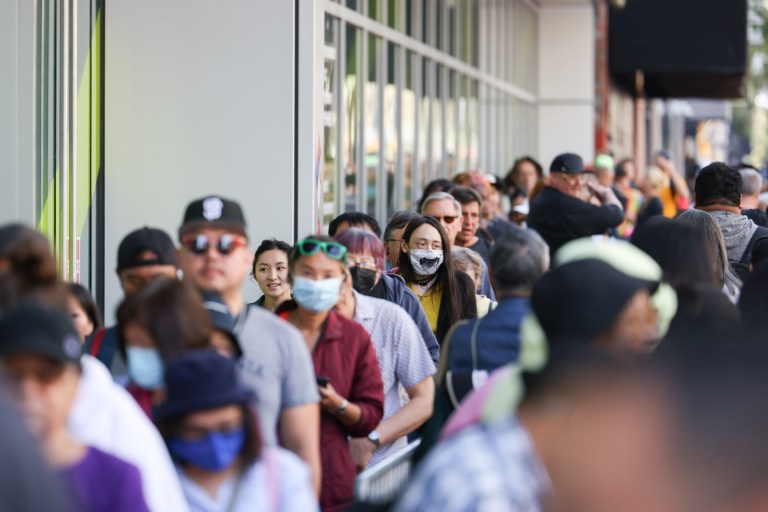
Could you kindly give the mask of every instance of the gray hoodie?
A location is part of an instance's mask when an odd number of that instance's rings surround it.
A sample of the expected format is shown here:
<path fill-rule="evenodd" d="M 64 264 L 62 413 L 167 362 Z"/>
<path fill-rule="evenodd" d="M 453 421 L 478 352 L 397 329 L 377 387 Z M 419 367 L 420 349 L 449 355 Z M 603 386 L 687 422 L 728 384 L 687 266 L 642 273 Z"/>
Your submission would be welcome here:
<path fill-rule="evenodd" d="M 720 228 L 725 242 L 729 261 L 740 260 L 751 238 L 757 229 L 757 225 L 745 215 L 720 210 L 707 212 L 714 218 Z"/>

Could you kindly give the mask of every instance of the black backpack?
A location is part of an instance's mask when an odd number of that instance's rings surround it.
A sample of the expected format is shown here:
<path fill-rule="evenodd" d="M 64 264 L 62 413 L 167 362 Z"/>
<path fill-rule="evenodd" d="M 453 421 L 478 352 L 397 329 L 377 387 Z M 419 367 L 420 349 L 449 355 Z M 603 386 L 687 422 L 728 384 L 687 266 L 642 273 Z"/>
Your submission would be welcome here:
<path fill-rule="evenodd" d="M 759 240 L 764 238 L 768 238 L 768 228 L 760 226 L 759 225 L 750 239 L 740 259 L 738 260 L 728 260 L 735 272 L 743 283 L 744 283 L 749 276 L 751 272 L 752 254 L 755 243 Z"/>

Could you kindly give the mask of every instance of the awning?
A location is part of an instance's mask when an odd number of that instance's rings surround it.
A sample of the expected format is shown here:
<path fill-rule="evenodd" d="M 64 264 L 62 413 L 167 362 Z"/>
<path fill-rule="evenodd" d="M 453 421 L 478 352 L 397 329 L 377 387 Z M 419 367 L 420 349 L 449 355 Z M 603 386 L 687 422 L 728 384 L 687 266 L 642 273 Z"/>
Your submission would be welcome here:
<path fill-rule="evenodd" d="M 609 68 L 615 82 L 632 93 L 636 92 L 636 71 L 642 71 L 644 80 L 644 92 L 647 97 L 662 97 L 735 98 L 744 96 L 747 67 L 747 0 L 628 0 L 623 9 L 611 8 L 609 23 Z"/>

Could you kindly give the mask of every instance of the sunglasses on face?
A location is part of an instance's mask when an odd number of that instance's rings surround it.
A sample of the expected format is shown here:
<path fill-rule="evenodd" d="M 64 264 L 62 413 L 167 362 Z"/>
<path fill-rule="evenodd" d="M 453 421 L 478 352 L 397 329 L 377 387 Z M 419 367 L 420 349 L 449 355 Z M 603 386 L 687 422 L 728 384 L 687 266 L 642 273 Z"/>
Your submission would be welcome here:
<path fill-rule="evenodd" d="M 332 259 L 339 261 L 345 261 L 347 249 L 344 245 L 334 242 L 328 242 L 309 239 L 304 239 L 297 243 L 296 248 L 302 256 L 311 256 L 322 250 L 325 255 Z"/>
<path fill-rule="evenodd" d="M 214 240 L 204 235 L 198 235 L 186 238 L 182 240 L 182 245 L 191 252 L 196 255 L 202 255 L 207 253 L 210 247 L 214 247 L 220 255 L 226 255 L 231 254 L 235 249 L 245 247 L 245 240 L 241 237 L 234 235 L 226 234 L 221 236 L 218 240 Z"/>
<path fill-rule="evenodd" d="M 458 217 L 459 216 L 431 216 L 435 219 L 442 223 L 448 224 L 452 224 Z"/>

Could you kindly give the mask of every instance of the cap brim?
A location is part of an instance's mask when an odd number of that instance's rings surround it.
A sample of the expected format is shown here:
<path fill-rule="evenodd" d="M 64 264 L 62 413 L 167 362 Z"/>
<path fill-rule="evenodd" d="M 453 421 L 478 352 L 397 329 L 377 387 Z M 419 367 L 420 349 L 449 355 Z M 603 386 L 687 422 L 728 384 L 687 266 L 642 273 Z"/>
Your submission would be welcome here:
<path fill-rule="evenodd" d="M 41 342 L 27 338 L 22 341 L 10 342 L 4 342 L 0 347 L 0 359 L 3 359 L 18 356 L 36 356 L 48 359 L 64 365 L 69 364 L 73 365 L 79 368 L 81 367 L 80 358 L 73 358 L 51 346 L 49 341 Z"/>
<path fill-rule="evenodd" d="M 197 220 L 182 225 L 179 229 L 179 235 L 180 237 L 192 231 L 202 229 L 225 229 L 241 235 L 247 237 L 246 226 L 237 222 L 223 221 L 211 221 Z"/>
<path fill-rule="evenodd" d="M 154 420 L 161 420 L 201 411 L 232 405 L 246 404 L 254 400 L 255 394 L 249 390 L 245 389 L 240 389 L 235 394 L 230 394 L 199 398 L 197 397 L 187 400 L 172 402 L 174 401 L 167 401 L 154 409 Z"/>

